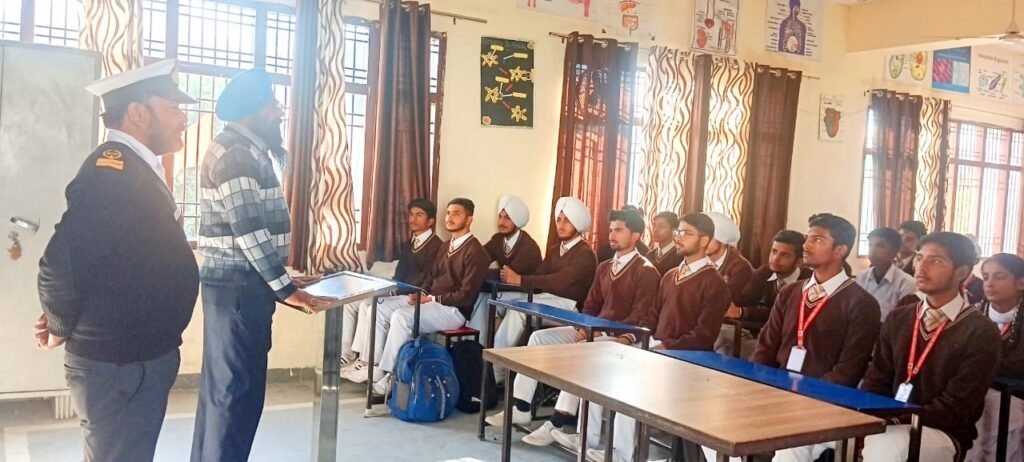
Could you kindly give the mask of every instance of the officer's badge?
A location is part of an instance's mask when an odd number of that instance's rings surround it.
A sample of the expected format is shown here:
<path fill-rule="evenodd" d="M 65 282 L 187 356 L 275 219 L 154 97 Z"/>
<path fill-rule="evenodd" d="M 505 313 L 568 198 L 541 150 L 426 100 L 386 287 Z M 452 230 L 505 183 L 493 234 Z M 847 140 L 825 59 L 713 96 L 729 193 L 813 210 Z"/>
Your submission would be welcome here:
<path fill-rule="evenodd" d="M 123 154 L 118 150 L 110 149 L 103 152 L 97 160 L 96 165 L 97 167 L 108 168 L 120 171 L 124 169 L 123 160 Z"/>

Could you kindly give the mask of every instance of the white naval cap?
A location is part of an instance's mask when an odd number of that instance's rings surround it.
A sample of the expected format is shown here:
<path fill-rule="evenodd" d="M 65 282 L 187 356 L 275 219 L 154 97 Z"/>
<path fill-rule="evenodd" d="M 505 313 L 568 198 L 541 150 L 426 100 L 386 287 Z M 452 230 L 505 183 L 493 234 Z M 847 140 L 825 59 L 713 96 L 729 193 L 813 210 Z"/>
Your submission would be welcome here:
<path fill-rule="evenodd" d="M 564 213 L 566 217 L 579 233 L 584 233 L 588 231 L 591 225 L 591 220 L 590 211 L 583 202 L 578 199 L 569 196 L 558 199 L 554 211 L 553 216 L 556 220 L 560 213 Z"/>
<path fill-rule="evenodd" d="M 731 245 L 735 246 L 739 242 L 741 235 L 739 228 L 733 220 L 725 214 L 718 212 L 704 212 L 704 215 L 708 216 L 714 224 L 715 231 L 714 234 L 714 239 L 725 245 Z"/>
<path fill-rule="evenodd" d="M 500 197 L 498 204 L 498 212 L 504 210 L 517 228 L 523 228 L 529 221 L 530 216 L 528 207 L 519 197 L 511 195 L 504 195 Z"/>
<path fill-rule="evenodd" d="M 159 62 L 106 77 L 96 81 L 85 88 L 89 93 L 102 98 L 105 110 L 140 101 L 149 96 L 161 97 L 182 104 L 194 104 L 198 102 L 179 88 L 175 78 L 177 61 L 173 59 L 168 59 Z"/>

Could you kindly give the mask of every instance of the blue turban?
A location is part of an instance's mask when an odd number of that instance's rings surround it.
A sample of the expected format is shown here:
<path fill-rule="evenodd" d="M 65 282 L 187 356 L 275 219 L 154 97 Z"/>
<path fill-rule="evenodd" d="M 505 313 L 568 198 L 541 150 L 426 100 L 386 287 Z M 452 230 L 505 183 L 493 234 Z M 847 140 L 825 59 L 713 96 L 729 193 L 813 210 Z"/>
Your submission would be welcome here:
<path fill-rule="evenodd" d="M 229 122 L 240 120 L 254 114 L 275 101 L 272 84 L 272 78 L 267 72 L 261 69 L 251 69 L 236 75 L 223 90 L 217 100 L 215 108 L 216 114 L 219 119 Z"/>

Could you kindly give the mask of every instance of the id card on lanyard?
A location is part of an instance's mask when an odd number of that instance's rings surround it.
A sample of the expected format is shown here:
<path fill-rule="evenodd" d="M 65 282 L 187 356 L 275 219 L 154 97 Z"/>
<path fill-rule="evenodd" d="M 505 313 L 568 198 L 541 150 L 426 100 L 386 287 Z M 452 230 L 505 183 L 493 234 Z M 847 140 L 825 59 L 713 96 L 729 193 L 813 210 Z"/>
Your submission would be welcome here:
<path fill-rule="evenodd" d="M 805 346 L 806 331 L 829 300 L 829 296 L 824 296 L 810 314 L 806 316 L 806 304 L 808 291 L 803 291 L 799 308 L 797 328 L 797 345 L 791 348 L 789 357 L 786 368 L 791 371 L 799 373 L 802 372 L 802 368 L 805 361 L 807 352 Z"/>
<path fill-rule="evenodd" d="M 917 376 L 929 357 L 932 350 L 949 322 L 948 318 L 942 321 L 931 338 L 925 346 L 924 350 L 921 354 L 920 358 L 917 357 L 919 331 L 924 307 L 923 301 L 919 306 L 911 335 L 911 342 L 910 349 L 908 353 L 907 374 L 905 381 L 899 385 L 895 398 L 897 400 L 905 403 L 909 403 L 913 388 L 912 379 Z"/>

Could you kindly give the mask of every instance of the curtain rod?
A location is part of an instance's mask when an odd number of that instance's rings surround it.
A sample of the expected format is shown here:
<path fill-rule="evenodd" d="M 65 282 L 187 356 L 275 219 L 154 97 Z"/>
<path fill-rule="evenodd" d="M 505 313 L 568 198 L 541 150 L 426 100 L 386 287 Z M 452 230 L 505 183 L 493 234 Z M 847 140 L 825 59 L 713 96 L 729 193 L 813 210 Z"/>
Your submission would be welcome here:
<path fill-rule="evenodd" d="M 549 32 L 549 36 L 559 37 L 563 42 L 571 37 L 568 35 L 555 32 Z M 595 38 L 594 41 L 601 44 L 606 47 L 608 43 L 608 39 Z M 628 43 L 623 43 L 619 42 L 617 46 L 629 49 L 632 45 Z"/>
<path fill-rule="evenodd" d="M 819 77 L 804 73 L 802 73 L 801 79 L 816 80 L 821 80 Z M 782 76 L 782 70 L 778 69 L 771 69 L 767 71 L 774 75 L 778 76 Z M 791 74 L 789 75 L 795 78 L 795 75 Z M 792 70 L 788 72 L 796 72 Z"/>
<path fill-rule="evenodd" d="M 486 19 L 442 11 L 431 9 L 431 14 L 451 18 L 454 25 L 459 20 L 463 20 L 485 24 L 489 23 Z M 361 1 L 382 5 L 384 4 L 384 0 L 363 0 Z"/>

